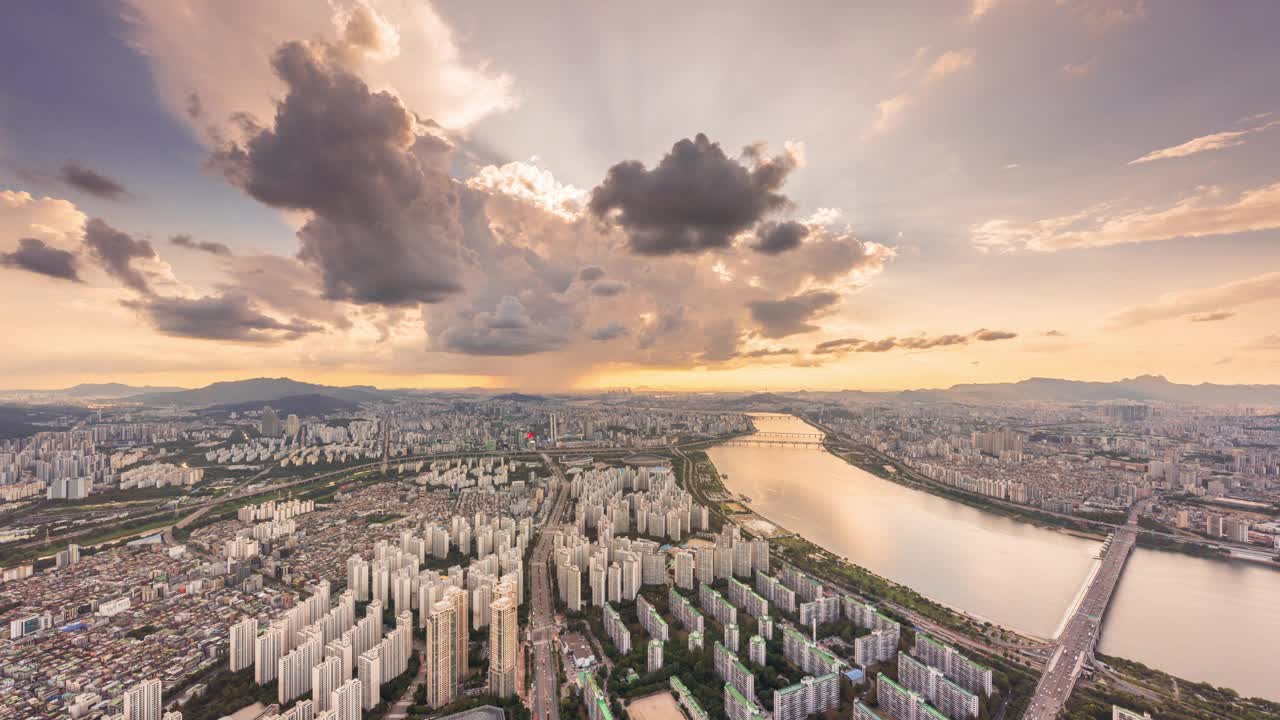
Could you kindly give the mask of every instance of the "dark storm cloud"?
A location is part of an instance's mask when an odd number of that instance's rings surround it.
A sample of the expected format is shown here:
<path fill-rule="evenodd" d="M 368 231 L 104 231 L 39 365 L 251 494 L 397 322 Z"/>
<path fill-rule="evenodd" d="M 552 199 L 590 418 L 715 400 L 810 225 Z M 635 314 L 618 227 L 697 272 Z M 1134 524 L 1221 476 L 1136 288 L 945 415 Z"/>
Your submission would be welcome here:
<path fill-rule="evenodd" d="M 766 255 L 776 255 L 798 247 L 802 241 L 810 232 L 808 227 L 800 223 L 792 221 L 778 223 L 768 222 L 761 225 L 756 232 L 756 241 L 751 248 Z"/>
<path fill-rule="evenodd" d="M 53 247 L 36 238 L 21 238 L 17 249 L 9 253 L 0 253 L 0 266 L 19 269 L 56 278 L 80 282 L 75 253 Z"/>
<path fill-rule="evenodd" d="M 188 298 L 152 296 L 141 300 L 125 302 L 126 306 L 138 311 L 162 334 L 182 337 L 246 342 L 267 343 L 296 339 L 306 334 L 322 330 L 321 326 L 298 319 L 283 322 L 262 313 L 254 306 L 246 295 L 237 293 L 224 293 L 198 298 Z"/>
<path fill-rule="evenodd" d="M 968 334 L 949 334 L 934 336 L 889 337 L 872 341 L 850 338 L 827 341 L 819 344 L 813 350 L 813 354 L 843 354 L 849 352 L 863 352 L 880 353 L 897 349 L 906 350 L 920 350 L 967 345 L 974 341 L 987 342 L 1016 338 L 1018 334 L 1008 331 L 981 329 Z"/>
<path fill-rule="evenodd" d="M 568 343 L 568 337 L 553 328 L 535 323 L 523 303 L 515 297 L 506 296 L 499 301 L 493 311 L 470 313 L 447 325 L 435 340 L 435 345 L 443 350 L 472 355 L 505 356 L 529 355 L 559 349 Z"/>
<path fill-rule="evenodd" d="M 611 322 L 590 333 L 590 339 L 594 341 L 609 341 L 628 336 L 630 332 L 628 328 L 620 323 L 616 322 Z"/>
<path fill-rule="evenodd" d="M 745 358 L 761 358 L 796 355 L 799 351 L 794 348 L 764 348 L 741 354 Z"/>
<path fill-rule="evenodd" d="M 750 302 L 747 306 L 753 320 L 761 327 L 761 334 L 765 337 L 775 339 L 820 329 L 809 321 L 821 312 L 830 308 L 839 301 L 839 295 L 831 291 L 813 291 L 779 300 Z"/>
<path fill-rule="evenodd" d="M 615 297 L 625 292 L 629 286 L 625 282 L 609 280 L 597 282 L 591 287 L 591 294 L 602 297 Z"/>
<path fill-rule="evenodd" d="M 94 217 L 85 224 L 84 243 L 106 272 L 127 286 L 143 294 L 149 294 L 151 290 L 146 275 L 131 264 L 134 259 L 154 259 L 158 256 L 149 241 L 134 238 L 127 234 L 112 227 L 102 220 Z"/>
<path fill-rule="evenodd" d="M 1189 321 L 1197 323 L 1212 322 L 1216 322 L 1225 320 L 1235 316 L 1235 312 L 1225 311 L 1194 314 L 1189 316 Z"/>
<path fill-rule="evenodd" d="M 788 206 L 787 197 L 778 191 L 797 161 L 790 155 L 766 157 L 759 145 L 746 149 L 742 160 L 727 157 L 719 145 L 700 133 L 692 140 L 680 139 L 651 171 L 638 161 L 625 161 L 610 167 L 603 182 L 592 191 L 587 209 L 598 219 L 615 221 L 627 234 L 632 251 L 642 255 L 663 255 L 700 252 L 729 246 L 735 235 L 750 228 L 767 215 Z"/>
<path fill-rule="evenodd" d="M 251 138 L 242 145 L 232 143 L 213 153 L 211 164 L 254 198 L 270 206 L 312 212 L 312 217 L 298 233 L 302 246 L 299 257 L 321 269 L 326 298 L 393 307 L 438 302 L 462 290 L 459 280 L 460 249 L 459 194 L 448 174 L 449 143 L 422 128 L 394 94 L 370 91 L 364 82 L 329 56 L 335 54 L 295 41 L 281 47 L 273 56 L 272 67 L 289 90 L 277 105 L 273 128 L 249 127 Z"/>
<path fill-rule="evenodd" d="M 583 267 L 578 274 L 578 279 L 585 282 L 593 282 L 599 279 L 605 275 L 604 269 L 597 265 Z"/>
<path fill-rule="evenodd" d="M 175 235 L 170 239 L 170 243 L 176 246 L 200 251 L 221 256 L 229 256 L 232 254 L 230 248 L 226 245 L 221 243 L 209 241 L 196 241 L 189 235 Z"/>
<path fill-rule="evenodd" d="M 706 345 L 699 359 L 705 362 L 721 362 L 733 359 L 739 355 L 739 344 L 741 336 L 736 324 L 732 318 L 727 318 L 711 323 L 703 329 Z"/>
<path fill-rule="evenodd" d="M 683 305 L 661 311 L 653 322 L 643 328 L 638 339 L 638 348 L 647 350 L 660 340 L 677 332 L 686 326 L 686 311 Z"/>
<path fill-rule="evenodd" d="M 130 194 L 122 184 L 112 178 L 88 168 L 75 161 L 69 161 L 59 170 L 59 179 L 68 186 L 106 200 L 119 201 L 130 198 Z"/>
<path fill-rule="evenodd" d="M 858 338 L 841 338 L 822 342 L 815 346 L 813 352 L 816 354 L 831 354 L 843 352 L 855 348 L 865 342 Z"/>

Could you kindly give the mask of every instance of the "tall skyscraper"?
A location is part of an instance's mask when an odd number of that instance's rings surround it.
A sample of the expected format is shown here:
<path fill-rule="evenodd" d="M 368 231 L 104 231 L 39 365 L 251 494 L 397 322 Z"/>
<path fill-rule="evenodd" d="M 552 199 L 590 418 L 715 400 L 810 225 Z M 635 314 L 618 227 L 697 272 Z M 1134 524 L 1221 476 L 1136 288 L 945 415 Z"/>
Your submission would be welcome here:
<path fill-rule="evenodd" d="M 123 720 L 161 720 L 162 706 L 162 684 L 159 679 L 143 680 L 125 691 L 123 706 Z"/>
<path fill-rule="evenodd" d="M 229 665 L 232 672 L 236 672 L 255 665 L 255 646 L 258 630 L 258 620 L 253 617 L 249 617 L 231 626 L 230 633 Z"/>
<path fill-rule="evenodd" d="M 350 679 L 334 690 L 328 707 L 335 715 L 333 720 L 361 720 L 362 716 L 363 690 L 361 681 L 357 679 Z"/>
<path fill-rule="evenodd" d="M 360 655 L 358 661 L 358 678 L 362 688 L 361 692 L 363 709 L 370 709 L 374 707 L 380 702 L 381 674 L 382 663 L 379 649 L 376 647 Z"/>
<path fill-rule="evenodd" d="M 516 693 L 516 664 L 518 656 L 518 632 L 517 609 L 513 600 L 509 597 L 501 597 L 490 604 L 489 649 L 490 656 L 489 675 L 489 687 L 492 694 L 498 697 L 510 697 Z"/>
<path fill-rule="evenodd" d="M 458 616 L 455 605 L 448 600 L 439 600 L 433 607 L 426 627 L 427 695 L 427 706 L 438 707 L 452 702 L 456 695 L 457 681 L 459 677 L 456 648 Z"/>
<path fill-rule="evenodd" d="M 255 642 L 255 682 L 260 685 L 264 685 L 276 679 L 278 668 L 278 662 L 281 656 L 282 649 L 281 632 L 275 629 L 270 629 L 257 638 Z"/>
<path fill-rule="evenodd" d="M 343 669 L 342 660 L 336 657 L 331 657 L 314 666 L 311 670 L 312 675 L 311 686 L 313 704 L 316 712 L 322 712 L 333 709 L 332 703 L 334 692 L 348 680 L 342 676 Z"/>

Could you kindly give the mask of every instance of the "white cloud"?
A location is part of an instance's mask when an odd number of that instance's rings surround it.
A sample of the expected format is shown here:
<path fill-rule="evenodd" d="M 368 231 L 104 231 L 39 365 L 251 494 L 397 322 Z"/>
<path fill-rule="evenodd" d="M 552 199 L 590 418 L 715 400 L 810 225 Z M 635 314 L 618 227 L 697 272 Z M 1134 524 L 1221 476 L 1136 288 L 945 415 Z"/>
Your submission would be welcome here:
<path fill-rule="evenodd" d="M 992 10 L 997 3 L 997 0 L 972 0 L 970 11 L 969 20 L 974 21 L 978 20 Z"/>
<path fill-rule="evenodd" d="M 466 180 L 469 187 L 491 193 L 501 193 L 524 201 L 568 221 L 576 220 L 581 214 L 588 192 L 575 186 L 558 183 L 550 171 L 529 163 L 515 161 L 499 167 L 491 165 L 480 168 L 476 175 Z"/>
<path fill-rule="evenodd" d="M 61 249 L 72 249 L 78 246 L 87 216 L 68 200 L 51 197 L 36 197 L 25 191 L 0 190 L 0 237 L 6 242 L 13 242 L 22 237 L 34 237 Z"/>
<path fill-rule="evenodd" d="M 899 123 L 905 111 L 912 102 L 912 97 L 907 94 L 901 94 L 882 101 L 876 105 L 877 115 L 871 129 L 871 134 L 879 134 L 887 132 L 895 128 Z"/>
<path fill-rule="evenodd" d="M 897 74 L 895 79 L 904 80 L 914 75 L 918 75 L 912 87 L 877 103 L 875 116 L 870 127 L 866 133 L 864 139 L 890 132 L 898 127 L 904 119 L 907 111 L 935 85 L 953 75 L 972 68 L 976 60 L 976 51 L 970 48 L 946 51 L 938 54 L 921 74 L 918 70 L 928 48 L 921 48 L 916 53 L 908 69 Z"/>
<path fill-rule="evenodd" d="M 1214 287 L 1167 293 L 1153 302 L 1132 306 L 1118 311 L 1105 318 L 1104 325 L 1111 328 L 1133 327 L 1165 319 L 1187 317 L 1192 319 L 1228 313 L 1233 309 L 1246 304 L 1280 299 L 1280 272 L 1271 272 L 1244 279 L 1230 282 Z"/>
<path fill-rule="evenodd" d="M 981 249 L 1006 251 L 1020 249 L 1048 252 L 1064 250 L 1231 234 L 1280 228 L 1280 182 L 1246 191 L 1233 201 L 1219 202 L 1213 189 L 1203 190 L 1162 209 L 1144 208 L 1119 212 L 1100 206 L 1066 216 L 1029 221 L 996 219 L 971 227 L 970 241 Z"/>
<path fill-rule="evenodd" d="M 1234 131 L 1225 131 L 1198 137 L 1177 145 L 1152 151 L 1128 163 L 1132 165 L 1150 162 L 1158 160 L 1180 158 L 1204 152 L 1218 150 L 1238 146 L 1244 144 L 1248 135 L 1280 126 L 1280 121 L 1272 121 L 1249 129 Z"/>
<path fill-rule="evenodd" d="M 927 71 L 925 80 L 930 83 L 939 81 L 958 72 L 971 68 L 975 62 L 977 52 L 973 49 L 960 49 L 945 52 L 936 58 Z"/>
<path fill-rule="evenodd" d="M 183 0 L 125 0 L 130 43 L 148 57 L 160 96 L 174 115 L 188 122 L 202 140 L 210 126 L 224 130 L 232 113 L 245 112 L 265 123 L 274 115 L 274 102 L 285 90 L 269 68 L 269 58 L 284 41 L 323 39 L 342 42 L 353 53 L 349 59 L 365 64 L 363 76 L 375 90 L 393 90 L 410 109 L 449 128 L 462 128 L 489 114 L 514 105 L 510 77 L 464 61 L 451 29 L 429 3 L 410 3 L 393 0 L 324 3 L 307 0 Z M 346 23 L 357 13 L 366 22 L 354 28 Z"/>
<path fill-rule="evenodd" d="M 1079 63 L 1069 63 L 1062 66 L 1061 71 L 1063 75 L 1074 78 L 1083 78 L 1092 75 L 1098 69 L 1098 58 L 1094 57 Z"/>

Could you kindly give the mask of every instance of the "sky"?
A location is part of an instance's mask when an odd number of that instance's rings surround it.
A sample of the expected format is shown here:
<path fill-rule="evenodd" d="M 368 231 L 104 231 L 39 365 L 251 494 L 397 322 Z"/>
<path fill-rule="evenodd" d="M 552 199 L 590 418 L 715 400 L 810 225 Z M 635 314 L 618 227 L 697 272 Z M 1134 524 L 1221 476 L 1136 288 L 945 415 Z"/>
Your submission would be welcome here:
<path fill-rule="evenodd" d="M 901 389 L 1043 377 L 1103 380 L 1158 373 L 1178 382 L 1280 383 L 1280 44 L 1280 5 L 1264 0 L 1219 5 L 1188 0 L 905 0 L 893 3 L 648 2 L 644 3 L 363 0 L 130 0 L 96 3 L 53 0 L 12 6 L 0 26 L 0 328 L 0 387 L 53 389 L 87 381 L 189 386 L 259 376 L 387 387 L 649 388 L 692 390 Z"/>

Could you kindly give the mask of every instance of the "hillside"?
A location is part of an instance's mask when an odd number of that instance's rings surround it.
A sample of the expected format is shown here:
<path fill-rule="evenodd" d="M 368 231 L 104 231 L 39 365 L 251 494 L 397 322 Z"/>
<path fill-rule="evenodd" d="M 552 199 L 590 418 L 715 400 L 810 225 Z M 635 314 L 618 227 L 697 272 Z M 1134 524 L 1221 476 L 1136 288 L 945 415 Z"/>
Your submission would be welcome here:
<path fill-rule="evenodd" d="M 334 387 L 296 381 L 286 378 L 256 378 L 247 380 L 219 382 L 197 389 L 172 392 L 154 392 L 131 396 L 128 400 L 151 405 L 212 406 L 235 405 L 245 403 L 267 403 L 290 397 L 315 395 L 338 399 L 352 403 L 369 402 L 386 398 L 387 394 L 371 386 Z"/>
<path fill-rule="evenodd" d="M 280 417 L 294 414 L 300 417 L 319 416 L 336 413 L 343 413 L 358 409 L 359 404 L 351 401 L 319 394 L 305 394 L 279 398 L 269 401 L 257 401 L 210 406 L 201 410 L 202 415 L 227 415 L 233 413 L 257 412 L 269 404 Z"/>

